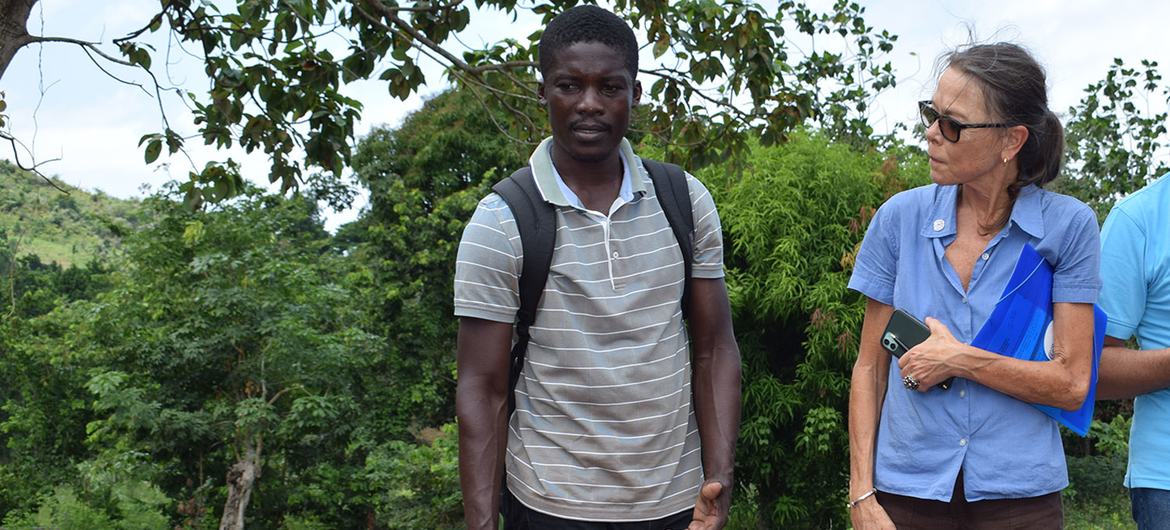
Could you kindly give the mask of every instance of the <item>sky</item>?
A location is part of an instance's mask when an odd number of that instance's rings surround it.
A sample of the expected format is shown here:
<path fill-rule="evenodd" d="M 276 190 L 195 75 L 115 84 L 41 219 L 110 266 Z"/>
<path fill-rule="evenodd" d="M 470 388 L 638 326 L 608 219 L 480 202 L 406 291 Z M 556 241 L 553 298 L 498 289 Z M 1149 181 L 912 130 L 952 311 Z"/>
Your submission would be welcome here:
<path fill-rule="evenodd" d="M 1062 115 L 1082 98 L 1085 86 L 1102 79 L 1116 56 L 1135 66 L 1142 58 L 1158 61 L 1162 73 L 1170 78 L 1170 45 L 1162 22 L 1170 19 L 1170 3 L 1130 0 L 1094 1 L 1012 0 L 955 1 L 947 0 L 861 0 L 867 24 L 899 36 L 888 58 L 894 67 L 898 85 L 876 96 L 869 117 L 878 133 L 917 119 L 915 101 L 929 98 L 933 88 L 935 59 L 943 52 L 968 42 L 972 33 L 978 41 L 1008 40 L 1027 46 L 1047 70 L 1051 109 Z M 74 185 L 120 197 L 140 197 L 171 179 L 183 180 L 194 167 L 230 156 L 241 162 L 247 179 L 266 184 L 267 161 L 263 155 L 216 151 L 189 141 L 191 159 L 163 156 L 158 163 L 146 165 L 138 142 L 141 135 L 162 129 L 158 101 L 136 87 L 119 83 L 100 71 L 77 46 L 65 43 L 26 47 L 19 52 L 0 81 L 8 106 L 8 130 L 30 149 L 19 154 L 21 163 L 44 162 L 40 170 Z M 76 38 L 106 43 L 143 25 L 157 8 L 157 0 L 40 0 L 29 22 L 29 33 Z M 382 82 L 362 82 L 343 88 L 345 93 L 362 101 L 366 107 L 356 129 L 359 137 L 380 125 L 396 126 L 426 98 L 446 87 L 437 66 L 425 67 L 430 84 L 405 102 L 389 96 Z M 535 16 L 515 20 L 498 12 L 473 13 L 471 26 L 459 36 L 465 44 L 474 45 L 507 37 L 523 39 L 539 26 Z M 169 82 L 197 92 L 207 88 L 198 62 L 175 52 L 166 71 L 158 70 L 165 57 L 155 56 L 156 68 Z M 195 132 L 188 110 L 175 98 L 164 96 L 162 105 L 172 125 L 182 131 Z M 349 211 L 326 213 L 328 229 L 355 218 L 366 200 L 361 196 Z M 112 73 L 141 81 L 132 70 L 108 65 Z M 0 144 L 0 158 L 14 161 L 12 148 Z M 828 0 L 811 0 L 812 7 L 826 9 L 833 3 Z M 166 50 L 166 41 L 156 41 L 159 50 Z"/>

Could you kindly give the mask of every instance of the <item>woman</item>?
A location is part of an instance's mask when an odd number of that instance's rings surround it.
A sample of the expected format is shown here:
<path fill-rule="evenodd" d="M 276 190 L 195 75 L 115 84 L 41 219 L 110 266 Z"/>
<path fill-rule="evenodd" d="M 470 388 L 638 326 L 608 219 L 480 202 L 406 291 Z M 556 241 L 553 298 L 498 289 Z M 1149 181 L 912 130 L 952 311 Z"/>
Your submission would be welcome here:
<path fill-rule="evenodd" d="M 849 426 L 851 448 L 850 511 L 854 528 L 1062 528 L 1063 520 L 1059 491 L 1069 484 L 1058 424 L 1029 404 L 1035 403 L 1076 410 L 1086 397 L 1091 372 L 1093 309 L 1099 287 L 1097 221 L 1089 208 L 1077 200 L 1041 189 L 1059 174 L 1064 134 L 1056 116 L 1047 108 L 1044 71 L 1026 51 L 1011 43 L 972 46 L 948 55 L 932 99 L 919 103 L 925 129 L 933 184 L 899 193 L 887 201 L 872 220 L 858 255 L 849 287 L 868 296 L 858 358 L 852 375 Z M 1030 245 L 1053 266 L 1053 347 L 1052 362 L 1023 361 L 969 346 L 995 306 L 1024 246 Z M 893 362 L 881 345 L 882 333 L 896 307 L 926 322 L 931 337 Z M 935 386 L 954 377 L 948 390 Z"/>

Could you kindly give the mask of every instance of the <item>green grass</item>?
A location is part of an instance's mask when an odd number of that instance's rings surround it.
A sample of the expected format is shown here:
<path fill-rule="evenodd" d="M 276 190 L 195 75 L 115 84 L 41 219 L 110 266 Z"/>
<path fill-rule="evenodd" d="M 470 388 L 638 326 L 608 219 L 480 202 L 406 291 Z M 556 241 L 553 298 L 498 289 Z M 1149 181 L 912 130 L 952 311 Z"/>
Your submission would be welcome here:
<path fill-rule="evenodd" d="M 140 223 L 138 202 L 111 197 L 99 191 L 91 192 L 73 187 L 54 178 L 55 184 L 69 193 L 64 193 L 37 176 L 20 170 L 10 163 L 0 160 L 0 231 L 3 235 L 4 244 L 18 255 L 37 255 L 44 262 L 57 262 L 63 266 L 81 265 L 93 259 L 106 257 L 116 248 L 122 235 Z"/>

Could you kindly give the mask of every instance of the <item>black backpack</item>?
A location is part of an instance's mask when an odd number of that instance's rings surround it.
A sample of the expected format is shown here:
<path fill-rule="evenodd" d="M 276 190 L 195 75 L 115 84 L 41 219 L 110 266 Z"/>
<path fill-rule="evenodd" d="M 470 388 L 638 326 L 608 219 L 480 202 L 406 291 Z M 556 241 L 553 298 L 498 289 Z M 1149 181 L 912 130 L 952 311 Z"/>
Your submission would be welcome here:
<path fill-rule="evenodd" d="M 519 282 L 520 304 L 516 329 L 518 340 L 511 351 L 509 389 L 514 390 L 522 368 L 530 336 L 529 329 L 536 317 L 536 310 L 546 283 L 556 239 L 555 207 L 544 200 L 537 187 L 530 167 L 524 167 L 494 185 L 492 189 L 504 199 L 515 218 L 521 239 L 524 259 Z M 690 278 L 694 251 L 693 246 L 694 219 L 685 174 L 679 166 L 646 159 L 641 159 L 654 185 L 658 199 L 682 251 L 686 280 Z M 683 317 L 688 315 L 689 281 L 685 281 L 682 303 Z M 515 410 L 514 392 L 510 391 L 508 395 L 509 410 Z"/>

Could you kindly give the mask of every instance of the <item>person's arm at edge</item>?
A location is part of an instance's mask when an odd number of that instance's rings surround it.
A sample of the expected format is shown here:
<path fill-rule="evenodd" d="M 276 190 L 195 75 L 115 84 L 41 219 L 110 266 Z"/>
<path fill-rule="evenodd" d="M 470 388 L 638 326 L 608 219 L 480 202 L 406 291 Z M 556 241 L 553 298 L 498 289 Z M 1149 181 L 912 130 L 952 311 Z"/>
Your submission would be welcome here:
<path fill-rule="evenodd" d="M 499 503 L 504 469 L 504 456 L 507 440 L 507 400 L 509 377 L 510 350 L 513 325 L 463 316 L 460 320 L 457 343 L 457 373 L 456 408 L 459 430 L 459 470 L 464 509 L 465 522 L 469 530 L 495 530 L 498 526 Z"/>
<path fill-rule="evenodd" d="M 888 380 L 890 354 L 880 347 L 881 335 L 893 312 L 893 307 L 869 298 L 866 305 L 857 360 L 852 371 L 849 404 L 848 423 L 850 447 L 850 467 L 849 500 L 857 499 L 873 489 L 874 456 L 877 431 Z M 849 511 L 855 528 L 863 528 L 873 524 L 886 528 L 893 528 L 892 523 L 877 501 L 876 497 L 870 496 Z"/>
<path fill-rule="evenodd" d="M 1170 387 L 1170 348 L 1153 350 L 1136 350 L 1128 348 L 1124 340 L 1110 336 L 1106 336 L 1100 364 L 1096 400 L 1130 399 L 1136 396 Z"/>
<path fill-rule="evenodd" d="M 703 489 L 706 493 L 715 495 L 714 516 L 706 523 L 692 524 L 691 528 L 718 529 L 726 524 L 733 482 L 734 453 L 740 425 L 741 407 L 741 359 L 732 324 L 730 305 L 725 283 L 722 278 L 691 278 L 690 283 L 689 321 L 693 351 L 693 390 L 695 411 L 702 447 L 702 463 L 706 479 Z M 703 504 L 705 496 L 702 492 L 695 508 L 698 515 Z M 719 491 L 714 491 L 713 481 L 720 484 Z"/>

